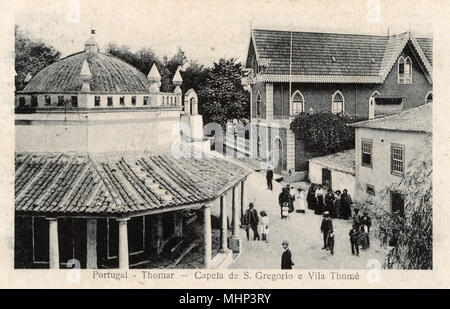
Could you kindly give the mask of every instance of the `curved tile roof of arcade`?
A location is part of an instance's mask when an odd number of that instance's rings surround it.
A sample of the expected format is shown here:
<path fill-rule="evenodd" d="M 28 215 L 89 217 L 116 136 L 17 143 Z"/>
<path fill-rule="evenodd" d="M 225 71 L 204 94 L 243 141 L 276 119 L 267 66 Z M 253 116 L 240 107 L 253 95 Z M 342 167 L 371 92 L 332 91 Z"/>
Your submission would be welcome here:
<path fill-rule="evenodd" d="M 56 92 L 60 93 L 81 91 L 82 83 L 79 75 L 86 59 L 91 74 L 90 87 L 91 92 L 122 93 L 148 93 L 150 84 L 145 75 L 133 66 L 113 56 L 98 52 L 98 47 L 93 39 L 89 39 L 86 43 L 85 50 L 68 56 L 50 65 L 39 72 L 31 79 L 21 93 L 43 93 Z"/>

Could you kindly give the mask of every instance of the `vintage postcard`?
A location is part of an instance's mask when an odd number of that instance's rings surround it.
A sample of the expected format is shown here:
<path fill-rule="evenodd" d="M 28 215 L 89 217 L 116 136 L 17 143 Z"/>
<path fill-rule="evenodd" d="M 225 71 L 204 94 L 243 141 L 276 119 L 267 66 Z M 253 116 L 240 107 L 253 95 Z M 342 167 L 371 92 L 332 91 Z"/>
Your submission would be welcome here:
<path fill-rule="evenodd" d="M 32 0 L 1 3 L 4 14 L 2 54 L 2 156 L 0 286 L 11 288 L 308 288 L 448 288 L 448 161 L 449 131 L 445 91 L 448 87 L 448 3 L 444 1 L 389 1 L 385 0 L 303 1 L 100 0 Z"/>

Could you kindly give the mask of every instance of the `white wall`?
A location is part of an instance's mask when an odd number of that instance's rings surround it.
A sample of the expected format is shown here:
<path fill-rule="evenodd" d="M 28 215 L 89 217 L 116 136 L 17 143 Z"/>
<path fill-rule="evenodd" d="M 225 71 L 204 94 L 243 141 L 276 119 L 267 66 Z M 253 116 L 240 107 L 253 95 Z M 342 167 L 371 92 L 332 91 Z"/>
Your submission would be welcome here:
<path fill-rule="evenodd" d="M 345 188 L 353 199 L 355 195 L 355 187 L 356 181 L 354 176 L 350 174 L 331 169 L 331 175 L 332 187 L 333 191 L 339 190 L 342 192 Z M 311 183 L 320 184 L 322 183 L 322 169 L 326 167 L 316 163 L 309 161 L 309 179 Z"/>
<path fill-rule="evenodd" d="M 172 142 L 179 138 L 180 126 L 180 111 L 141 111 L 139 112 L 115 112 L 55 114 L 38 113 L 34 114 L 16 114 L 15 137 L 16 144 L 14 149 L 18 152 L 25 151 L 52 151 L 103 152 L 130 151 L 139 151 L 148 150 L 154 152 L 170 152 Z"/>
<path fill-rule="evenodd" d="M 355 135 L 355 154 L 356 158 L 355 162 L 356 172 L 356 200 L 361 201 L 368 200 L 379 201 L 383 191 L 392 184 L 400 182 L 403 177 L 394 175 L 391 174 L 390 158 L 391 160 L 391 143 L 404 145 L 405 149 L 405 173 L 409 164 L 423 149 L 425 142 L 429 138 L 427 134 L 421 133 L 405 132 L 357 128 Z M 372 167 L 366 167 L 361 165 L 361 138 L 371 139 L 373 144 L 372 159 Z M 366 184 L 374 185 L 375 189 L 375 196 L 369 195 L 366 191 Z M 390 205 L 386 203 L 386 210 L 390 210 Z"/>

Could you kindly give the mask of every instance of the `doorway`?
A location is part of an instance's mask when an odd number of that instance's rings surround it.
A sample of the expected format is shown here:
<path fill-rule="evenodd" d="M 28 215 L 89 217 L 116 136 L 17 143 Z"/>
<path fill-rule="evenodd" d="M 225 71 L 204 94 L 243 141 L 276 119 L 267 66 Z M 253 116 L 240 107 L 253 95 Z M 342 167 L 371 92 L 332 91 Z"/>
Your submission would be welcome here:
<path fill-rule="evenodd" d="M 330 170 L 326 168 L 322 168 L 322 185 L 328 188 L 328 189 L 332 189 L 332 183 L 331 174 L 331 170 Z"/>

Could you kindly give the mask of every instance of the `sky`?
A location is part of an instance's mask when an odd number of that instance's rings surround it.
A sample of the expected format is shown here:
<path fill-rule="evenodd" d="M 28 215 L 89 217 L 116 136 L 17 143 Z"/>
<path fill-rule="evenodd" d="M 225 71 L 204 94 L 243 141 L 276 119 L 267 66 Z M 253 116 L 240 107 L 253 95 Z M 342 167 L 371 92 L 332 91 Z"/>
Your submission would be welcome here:
<path fill-rule="evenodd" d="M 133 50 L 148 46 L 160 57 L 173 55 L 180 46 L 190 58 L 208 66 L 222 57 L 235 58 L 241 61 L 245 61 L 249 43 L 251 27 L 255 28 L 323 32 L 370 34 L 384 35 L 410 31 L 416 36 L 432 37 L 433 31 L 432 23 L 435 13 L 429 1 L 417 0 L 413 2 L 405 1 L 363 0 L 311 0 L 307 1 L 299 0 L 215 0 L 98 0 L 94 1 L 76 0 L 18 0 L 16 6 L 15 23 L 32 36 L 54 46 L 65 56 L 82 50 L 92 28 L 96 30 L 96 39 L 102 50 L 110 42 L 127 45 Z"/>

